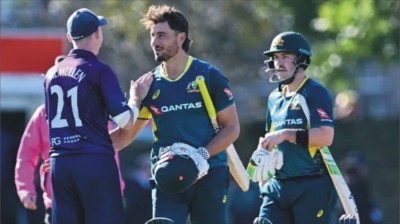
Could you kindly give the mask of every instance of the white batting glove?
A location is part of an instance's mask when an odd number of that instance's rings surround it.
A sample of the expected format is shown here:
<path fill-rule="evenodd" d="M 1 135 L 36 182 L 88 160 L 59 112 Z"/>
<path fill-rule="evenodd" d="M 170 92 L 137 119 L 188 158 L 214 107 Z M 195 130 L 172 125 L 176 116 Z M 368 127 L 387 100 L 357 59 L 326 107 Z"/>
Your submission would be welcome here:
<path fill-rule="evenodd" d="M 250 178 L 254 182 L 266 182 L 274 176 L 276 171 L 282 168 L 283 164 L 283 157 L 282 153 L 278 150 L 274 150 L 270 151 L 260 147 L 254 151 L 251 158 L 246 170 Z"/>
<path fill-rule="evenodd" d="M 283 164 L 283 153 L 277 149 L 273 149 L 271 153 L 272 153 L 273 161 L 273 162 L 275 165 L 275 170 L 280 170 L 282 168 Z"/>
<path fill-rule="evenodd" d="M 177 155 L 190 157 L 194 162 L 199 172 L 198 175 L 198 179 L 202 178 L 204 176 L 208 173 L 209 165 L 207 161 L 208 160 L 210 156 L 207 150 L 203 147 L 197 148 L 197 149 L 187 144 L 178 142 L 179 143 L 174 143 L 174 144 L 165 148 L 161 148 L 159 152 L 159 161 L 163 160 L 171 156 Z"/>
<path fill-rule="evenodd" d="M 198 175 L 198 179 L 202 178 L 204 176 L 208 173 L 209 167 L 209 165 L 206 159 L 200 154 L 199 154 L 197 150 L 196 153 L 191 154 L 191 157 L 194 162 L 195 163 L 197 168 L 199 171 Z"/>

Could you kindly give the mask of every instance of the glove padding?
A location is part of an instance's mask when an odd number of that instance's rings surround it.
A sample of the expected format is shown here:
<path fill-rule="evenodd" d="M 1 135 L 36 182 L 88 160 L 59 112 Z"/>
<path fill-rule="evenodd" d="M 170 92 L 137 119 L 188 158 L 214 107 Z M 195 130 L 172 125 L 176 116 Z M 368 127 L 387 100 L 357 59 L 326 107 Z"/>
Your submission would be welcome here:
<path fill-rule="evenodd" d="M 276 149 L 269 151 L 259 146 L 253 153 L 250 160 L 246 170 L 250 178 L 254 182 L 266 182 L 275 175 L 276 170 L 280 170 L 283 165 L 283 156 L 282 152 Z"/>
<path fill-rule="evenodd" d="M 160 163 L 165 160 L 169 159 L 174 156 L 178 156 L 187 157 L 191 158 L 194 162 L 199 172 L 198 173 L 198 179 L 202 178 L 204 176 L 208 173 L 209 165 L 207 161 L 210 157 L 210 156 L 207 150 L 203 147 L 197 148 L 197 149 L 187 144 L 178 142 L 179 143 L 174 143 L 174 144 L 165 148 L 161 148 L 159 154 L 158 162 L 156 163 Z"/>

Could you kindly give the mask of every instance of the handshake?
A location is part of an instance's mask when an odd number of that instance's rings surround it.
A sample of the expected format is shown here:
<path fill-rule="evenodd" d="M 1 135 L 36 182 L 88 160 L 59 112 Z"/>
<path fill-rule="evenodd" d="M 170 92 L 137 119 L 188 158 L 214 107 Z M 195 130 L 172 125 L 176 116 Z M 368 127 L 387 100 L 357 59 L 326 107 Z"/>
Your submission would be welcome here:
<path fill-rule="evenodd" d="M 282 152 L 275 148 L 269 150 L 262 148 L 260 144 L 257 149 L 253 152 L 246 170 L 250 178 L 254 182 L 266 182 L 274 176 L 276 171 L 281 169 L 283 165 L 283 156 Z"/>

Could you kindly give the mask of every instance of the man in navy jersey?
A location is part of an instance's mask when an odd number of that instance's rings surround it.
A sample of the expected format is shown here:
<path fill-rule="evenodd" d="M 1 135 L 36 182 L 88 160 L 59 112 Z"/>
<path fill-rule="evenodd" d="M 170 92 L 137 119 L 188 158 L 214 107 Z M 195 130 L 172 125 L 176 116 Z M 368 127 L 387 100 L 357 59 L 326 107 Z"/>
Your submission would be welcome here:
<path fill-rule="evenodd" d="M 146 95 L 152 80 L 151 74 L 144 76 L 135 82 L 131 82 L 130 100 L 127 102 L 121 89 L 116 75 L 110 67 L 96 59 L 102 44 L 103 38 L 101 26 L 107 25 L 107 21 L 104 17 L 95 15 L 92 11 L 83 8 L 74 12 L 69 18 L 67 24 L 67 38 L 73 44 L 73 48 L 64 60 L 48 70 L 45 79 L 46 113 L 49 124 L 51 176 L 53 197 L 52 202 L 53 208 L 52 213 L 53 223 L 64 223 L 69 224 L 90 223 L 97 224 L 124 223 L 124 214 L 117 166 L 114 157 L 114 149 L 108 132 L 107 125 L 109 116 L 121 129 L 128 130 L 132 128 L 138 115 L 138 108 Z"/>
<path fill-rule="evenodd" d="M 152 192 L 153 204 L 153 217 L 164 217 L 178 224 L 184 224 L 189 216 L 192 224 L 216 223 L 223 224 L 227 222 L 226 215 L 226 203 L 230 177 L 225 149 L 239 137 L 240 129 L 233 97 L 228 82 L 219 69 L 205 62 L 188 55 L 189 48 L 192 42 L 189 38 L 189 25 L 183 14 L 172 7 L 165 5 L 161 6 L 151 6 L 146 14 L 141 20 L 145 27 L 150 30 L 151 44 L 156 60 L 162 64 L 153 69 L 154 80 L 147 95 L 143 101 L 138 120 L 135 124 L 133 130 L 115 132 L 116 140 L 120 146 L 115 148 L 122 148 L 129 144 L 150 119 L 152 119 L 154 136 L 153 147 L 151 154 L 152 167 L 157 170 L 156 162 L 158 161 L 160 150 L 179 142 L 189 145 L 197 149 L 209 165 L 208 174 L 199 177 L 196 182 L 183 192 L 173 193 L 164 192 L 155 184 Z M 205 81 L 216 109 L 221 130 L 216 134 L 211 123 L 200 92 L 195 80 L 198 75 L 204 76 Z M 153 220 L 148 223 L 158 223 Z"/>
<path fill-rule="evenodd" d="M 274 38 L 269 50 L 263 53 L 271 59 L 266 61 L 268 66 L 267 73 L 272 74 L 270 81 L 278 83 L 279 87 L 271 93 L 268 99 L 266 122 L 266 135 L 260 139 L 259 147 L 252 155 L 252 159 L 267 157 L 275 147 L 283 154 L 283 162 L 277 170 L 271 170 L 275 175 L 272 179 L 251 177 L 260 182 L 260 188 L 263 199 L 259 214 L 253 224 L 268 224 L 272 223 L 287 224 L 302 223 L 325 224 L 329 223 L 336 199 L 335 189 L 326 169 L 318 148 L 332 144 L 334 133 L 332 98 L 327 89 L 317 82 L 307 76 L 305 72 L 311 61 L 311 50 L 308 42 L 303 35 L 295 32 L 283 32 Z M 262 169 L 261 166 L 255 169 Z"/>

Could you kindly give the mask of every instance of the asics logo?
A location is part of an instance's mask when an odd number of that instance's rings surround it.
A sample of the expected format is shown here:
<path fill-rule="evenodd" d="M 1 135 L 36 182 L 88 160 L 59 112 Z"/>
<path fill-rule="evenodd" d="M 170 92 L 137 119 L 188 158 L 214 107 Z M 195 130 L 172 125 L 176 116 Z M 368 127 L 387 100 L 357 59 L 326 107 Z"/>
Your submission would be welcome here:
<path fill-rule="evenodd" d="M 317 218 L 321 218 L 323 215 L 324 211 L 322 209 L 318 211 L 320 212 L 317 213 Z"/>
<path fill-rule="evenodd" d="M 154 101 L 157 97 L 158 99 L 159 93 L 160 95 L 160 90 L 158 89 L 159 90 L 155 90 L 157 91 L 153 94 L 152 98 Z"/>

